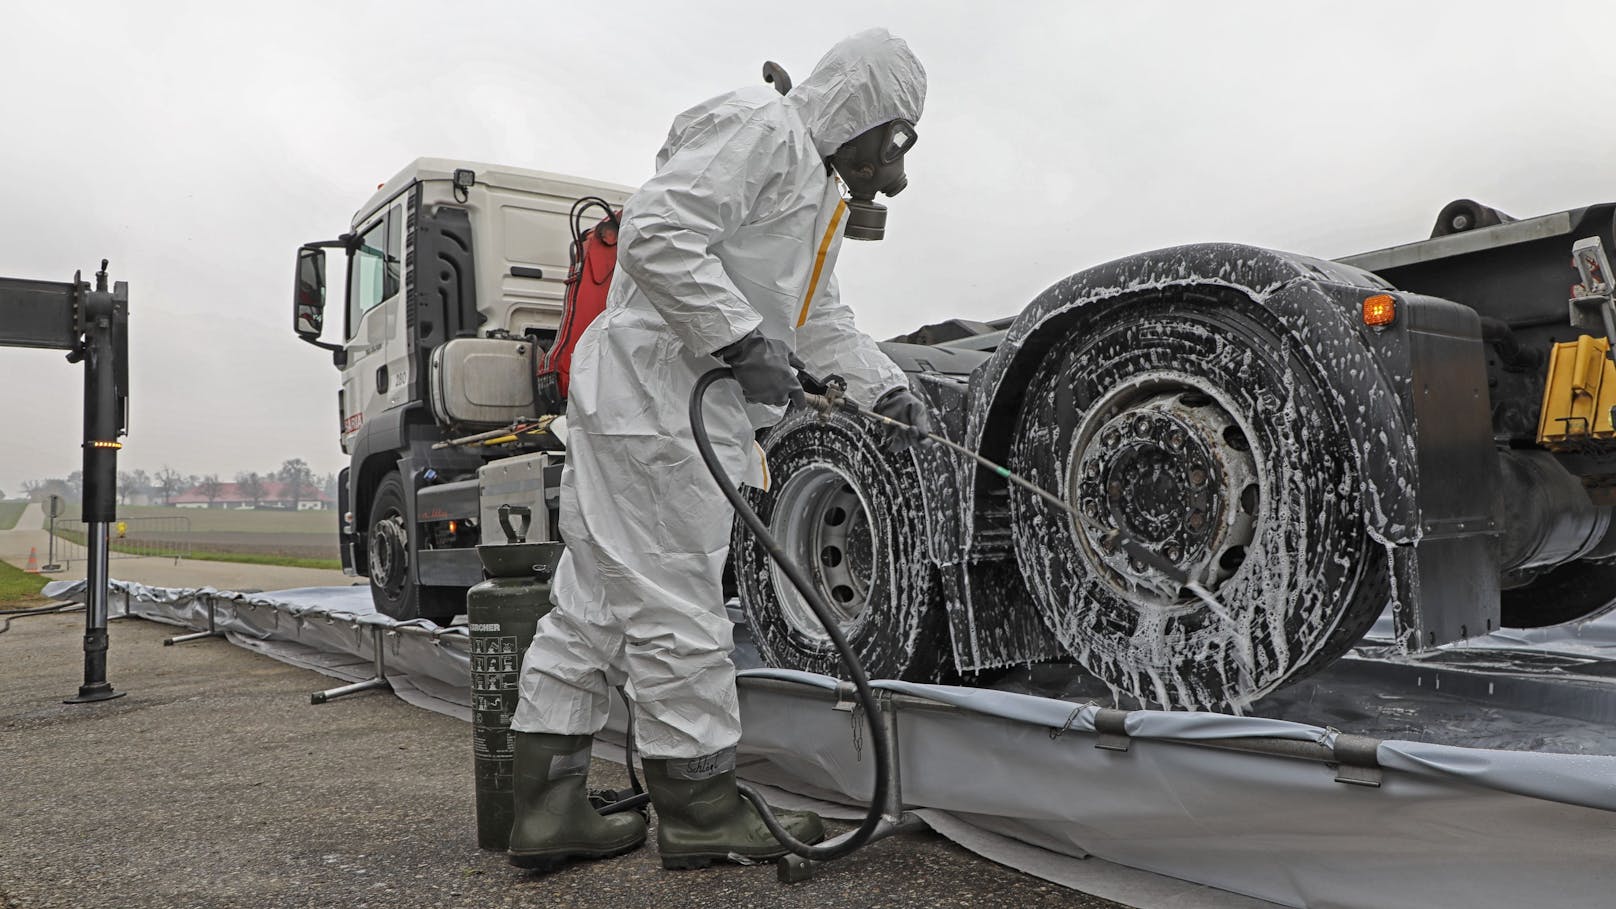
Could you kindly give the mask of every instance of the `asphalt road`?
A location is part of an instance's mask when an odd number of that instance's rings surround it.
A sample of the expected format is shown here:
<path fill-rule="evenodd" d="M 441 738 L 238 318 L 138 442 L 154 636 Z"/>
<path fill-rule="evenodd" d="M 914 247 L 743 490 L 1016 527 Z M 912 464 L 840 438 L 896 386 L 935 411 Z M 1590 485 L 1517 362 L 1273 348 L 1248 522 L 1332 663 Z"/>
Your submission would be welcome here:
<path fill-rule="evenodd" d="M 81 615 L 19 618 L 0 644 L 0 909 L 59 907 L 330 907 L 677 906 L 882 907 L 915 906 L 1118 907 L 982 860 L 932 834 L 918 834 L 876 844 L 799 885 L 779 885 L 772 866 L 667 873 L 660 868 L 653 843 L 628 857 L 534 877 L 475 847 L 469 726 L 377 692 L 314 707 L 306 696 L 333 681 L 214 640 L 163 649 L 159 642 L 174 629 L 138 620 L 113 622 L 110 678 L 128 697 L 94 706 L 63 706 L 79 684 Z M 592 785 L 626 786 L 621 766 L 597 760 Z"/>

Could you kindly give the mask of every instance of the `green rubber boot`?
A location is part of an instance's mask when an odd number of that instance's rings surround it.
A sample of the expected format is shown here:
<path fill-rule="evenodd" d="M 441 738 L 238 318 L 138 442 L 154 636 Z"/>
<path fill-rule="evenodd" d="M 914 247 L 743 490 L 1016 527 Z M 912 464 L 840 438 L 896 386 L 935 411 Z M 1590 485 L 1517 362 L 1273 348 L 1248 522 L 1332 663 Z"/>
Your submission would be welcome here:
<path fill-rule="evenodd" d="M 678 870 L 704 868 L 716 861 L 766 861 L 783 857 L 788 851 L 768 831 L 752 804 L 738 794 L 734 770 L 734 748 L 713 755 L 687 760 L 645 758 L 643 762 L 646 784 L 658 817 L 658 843 L 664 868 Z M 815 844 L 825 837 L 821 819 L 813 812 L 775 811 L 784 828 L 802 842 Z"/>
<path fill-rule="evenodd" d="M 547 871 L 571 859 L 601 859 L 629 853 L 645 842 L 648 824 L 639 813 L 631 811 L 602 816 L 589 804 L 586 787 L 592 739 L 586 735 L 561 735 L 513 732 L 515 818 L 508 848 L 509 861 L 517 867 Z"/>

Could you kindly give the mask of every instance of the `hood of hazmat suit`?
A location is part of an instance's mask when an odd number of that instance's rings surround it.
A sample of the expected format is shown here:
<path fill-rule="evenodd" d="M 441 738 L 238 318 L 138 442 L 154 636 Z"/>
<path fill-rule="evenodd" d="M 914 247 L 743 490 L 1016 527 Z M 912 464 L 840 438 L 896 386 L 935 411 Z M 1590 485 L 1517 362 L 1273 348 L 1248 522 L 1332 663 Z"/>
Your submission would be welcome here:
<path fill-rule="evenodd" d="M 592 734 L 606 722 L 610 685 L 623 684 L 634 702 L 638 737 L 647 758 L 691 758 L 717 753 L 740 739 L 729 624 L 720 583 L 733 515 L 695 449 L 688 417 L 688 399 L 698 376 L 723 364 L 711 354 L 756 329 L 791 346 L 812 372 L 846 377 L 850 396 L 867 404 L 907 379 L 856 326 L 832 276 L 847 207 L 823 160 L 848 138 L 897 116 L 918 121 L 925 94 L 925 72 L 905 43 L 881 29 L 842 40 L 785 98 L 764 84 L 720 95 L 678 115 L 656 160 L 656 173 L 626 203 L 619 236 L 618 265 L 605 313 L 584 332 L 574 353 L 568 408 L 568 452 L 562 481 L 560 531 L 568 546 L 554 583 L 554 609 L 543 619 L 524 663 L 521 704 L 512 723 L 517 732 Z M 767 474 L 753 431 L 778 419 L 779 409 L 745 407 L 738 385 L 720 382 L 707 395 L 707 421 L 714 448 L 734 480 L 766 486 Z"/>
<path fill-rule="evenodd" d="M 789 92 L 788 102 L 800 112 L 822 157 L 829 157 L 844 143 L 872 128 L 895 119 L 905 119 L 918 124 L 924 106 L 926 82 L 924 70 L 902 40 L 879 28 L 856 34 L 834 46 L 817 64 L 811 74 Z"/>

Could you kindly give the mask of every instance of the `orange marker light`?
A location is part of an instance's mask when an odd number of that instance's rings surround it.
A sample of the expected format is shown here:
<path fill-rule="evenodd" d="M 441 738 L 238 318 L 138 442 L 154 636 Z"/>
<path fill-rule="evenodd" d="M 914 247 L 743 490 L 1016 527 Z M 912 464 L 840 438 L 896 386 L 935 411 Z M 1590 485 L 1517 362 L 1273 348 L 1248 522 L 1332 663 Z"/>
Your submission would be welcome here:
<path fill-rule="evenodd" d="M 1395 321 L 1397 311 L 1395 298 L 1386 294 L 1377 294 L 1364 299 L 1362 306 L 1362 318 L 1365 325 L 1379 328 L 1388 326 Z"/>
<path fill-rule="evenodd" d="M 456 520 L 450 520 L 448 523 L 448 529 L 451 536 L 457 532 L 458 524 Z"/>

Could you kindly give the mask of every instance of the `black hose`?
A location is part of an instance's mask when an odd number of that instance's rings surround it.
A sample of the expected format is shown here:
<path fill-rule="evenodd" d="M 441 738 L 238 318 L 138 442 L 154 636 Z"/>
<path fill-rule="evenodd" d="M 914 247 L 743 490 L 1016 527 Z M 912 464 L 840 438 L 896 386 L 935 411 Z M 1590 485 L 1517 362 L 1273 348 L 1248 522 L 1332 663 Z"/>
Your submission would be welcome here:
<path fill-rule="evenodd" d="M 832 616 L 832 611 L 800 567 L 793 562 L 728 477 L 713 448 L 706 429 L 703 408 L 705 393 L 714 383 L 733 377 L 730 368 L 718 368 L 704 374 L 697 382 L 690 398 L 690 419 L 694 439 L 703 460 L 726 499 L 811 608 L 832 641 L 851 677 L 865 715 L 875 759 L 874 785 L 870 805 L 862 824 L 850 836 L 834 845 L 811 845 L 797 840 L 777 820 L 759 792 L 746 784 L 738 784 L 738 791 L 753 804 L 770 833 L 791 852 L 803 858 L 824 861 L 842 857 L 866 844 L 880 827 L 895 768 L 891 767 L 887 728 L 879 719 L 880 708 L 863 667 Z"/>
<path fill-rule="evenodd" d="M 650 794 L 645 792 L 640 792 L 629 797 L 599 808 L 597 812 L 601 817 L 625 811 L 639 809 L 650 802 Z"/>

